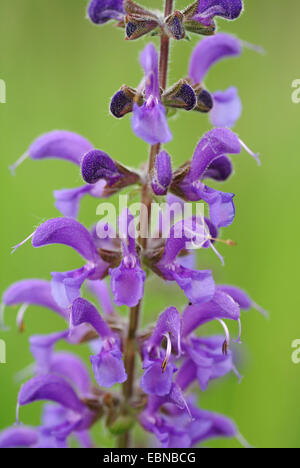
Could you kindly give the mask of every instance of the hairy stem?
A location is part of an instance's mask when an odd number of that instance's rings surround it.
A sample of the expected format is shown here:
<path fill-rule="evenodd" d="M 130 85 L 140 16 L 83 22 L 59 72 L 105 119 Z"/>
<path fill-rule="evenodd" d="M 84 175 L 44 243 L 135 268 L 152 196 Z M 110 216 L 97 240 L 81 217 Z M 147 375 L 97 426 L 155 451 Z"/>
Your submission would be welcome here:
<path fill-rule="evenodd" d="M 123 392 L 125 404 L 129 404 L 134 392 L 135 369 L 136 355 L 136 336 L 138 329 L 142 306 L 141 300 L 138 305 L 130 309 L 128 333 L 125 345 L 124 356 L 124 361 L 128 379 L 123 385 Z M 147 222 L 147 227 L 151 218 L 151 210 L 152 196 L 149 184 L 150 177 L 155 164 L 156 157 L 160 150 L 162 144 L 150 145 L 148 168 L 148 179 L 142 188 L 141 199 L 141 203 L 145 205 L 147 209 L 148 221 L 142 217 L 143 210 L 141 210 L 140 225 L 140 231 L 143 235 L 140 237 L 139 242 L 142 248 L 146 250 L 147 244 L 147 236 L 145 236 L 147 230 L 144 223 Z M 162 31 L 160 43 L 159 78 L 161 88 L 165 90 L 167 85 L 169 57 L 170 41 L 169 36 Z M 119 437 L 118 444 L 119 448 L 127 448 L 130 444 L 130 432 L 127 432 Z M 165 0 L 165 4 L 164 13 L 165 17 L 169 16 L 173 10 L 174 0 Z"/>

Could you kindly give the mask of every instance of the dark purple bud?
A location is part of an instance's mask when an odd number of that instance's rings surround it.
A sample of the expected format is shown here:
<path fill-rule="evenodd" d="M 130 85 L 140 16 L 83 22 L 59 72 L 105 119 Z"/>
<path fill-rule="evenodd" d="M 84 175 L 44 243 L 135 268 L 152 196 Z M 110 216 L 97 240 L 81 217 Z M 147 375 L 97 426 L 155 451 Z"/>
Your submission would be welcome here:
<path fill-rule="evenodd" d="M 185 108 L 187 111 L 191 110 L 195 107 L 196 103 L 196 96 L 191 86 L 186 83 L 183 83 L 181 87 L 179 92 L 176 97 L 184 102 L 185 106 Z"/>
<path fill-rule="evenodd" d="M 135 90 L 124 85 L 113 97 L 111 102 L 110 109 L 111 113 L 117 118 L 121 118 L 128 113 L 132 112 L 133 108 L 133 104 L 135 100 L 139 105 L 143 105 L 143 98 L 137 95 L 137 93 Z"/>
<path fill-rule="evenodd" d="M 88 7 L 88 16 L 93 23 L 98 24 L 103 24 L 110 20 L 121 20 L 124 15 L 123 0 L 92 0 Z"/>
<path fill-rule="evenodd" d="M 113 97 L 111 102 L 110 109 L 111 113 L 117 118 L 121 118 L 122 117 L 133 110 L 133 100 L 128 98 L 123 90 L 119 90 Z"/>
<path fill-rule="evenodd" d="M 172 171 L 171 160 L 170 156 L 167 152 L 163 150 L 157 155 L 153 172 L 152 177 L 151 185 L 154 193 L 157 195 L 161 196 L 166 194 L 171 183 L 172 179 Z"/>
<path fill-rule="evenodd" d="M 125 17 L 126 31 L 126 40 L 134 40 L 139 38 L 149 33 L 158 27 L 159 23 L 158 24 L 158 19 L 152 18 L 147 17 L 149 16 L 137 15 L 129 15 Z"/>
<path fill-rule="evenodd" d="M 213 107 L 213 99 L 210 93 L 204 89 L 200 89 L 202 90 L 196 91 L 197 97 L 197 104 L 194 110 L 204 113 L 208 113 Z"/>
<path fill-rule="evenodd" d="M 112 185 L 115 183 L 122 177 L 116 165 L 112 159 L 105 153 L 99 150 L 92 150 L 86 154 L 83 158 L 81 166 L 81 170 L 82 176 L 85 182 L 89 184 L 94 184 L 101 179 L 105 179 L 110 187 Z"/>
<path fill-rule="evenodd" d="M 190 111 L 196 106 L 197 100 L 195 92 L 191 86 L 184 80 L 181 80 L 170 89 L 163 94 L 162 99 L 164 105 L 169 107 L 180 108 Z"/>
<path fill-rule="evenodd" d="M 166 27 L 169 33 L 175 40 L 179 40 L 184 38 L 185 36 L 185 30 L 183 26 L 183 21 L 184 17 L 182 13 L 179 11 L 175 11 L 174 13 L 167 17 L 165 21 Z"/>

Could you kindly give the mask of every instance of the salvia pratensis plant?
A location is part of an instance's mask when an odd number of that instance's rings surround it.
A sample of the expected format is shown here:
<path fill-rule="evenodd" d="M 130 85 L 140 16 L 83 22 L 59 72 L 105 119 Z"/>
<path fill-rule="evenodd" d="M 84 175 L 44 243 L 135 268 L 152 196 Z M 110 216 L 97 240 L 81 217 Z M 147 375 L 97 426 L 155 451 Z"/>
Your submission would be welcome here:
<path fill-rule="evenodd" d="M 229 155 L 238 155 L 245 149 L 260 162 L 258 158 L 231 129 L 241 115 L 241 103 L 236 87 L 211 93 L 204 85 L 205 76 L 213 65 L 223 59 L 240 56 L 244 43 L 234 36 L 216 32 L 216 19 L 235 20 L 243 12 L 242 0 L 197 0 L 182 11 L 174 10 L 174 0 L 165 0 L 164 12 L 152 11 L 130 0 L 92 0 L 88 7 L 88 17 L 96 26 L 111 21 L 124 32 L 126 40 L 136 40 L 143 36 L 160 38 L 160 52 L 151 41 L 140 54 L 140 63 L 145 75 L 141 82 L 122 86 L 111 99 L 110 110 L 113 117 L 130 118 L 134 134 L 150 145 L 148 163 L 135 170 L 124 166 L 81 136 L 68 131 L 53 131 L 37 138 L 17 163 L 12 166 L 13 172 L 25 158 L 40 160 L 48 157 L 68 160 L 80 168 L 84 183 L 79 188 L 55 191 L 55 205 L 63 216 L 43 222 L 29 237 L 34 248 L 55 244 L 63 244 L 72 248 L 82 257 L 82 266 L 75 271 L 53 272 L 51 280 L 29 279 L 14 283 L 2 296 L 1 323 L 4 328 L 4 307 L 21 305 L 17 318 L 17 326 L 23 330 L 25 309 L 32 305 L 44 307 L 60 315 L 65 322 L 63 331 L 47 335 L 32 336 L 29 341 L 34 363 L 30 368 L 30 380 L 22 386 L 18 398 L 17 424 L 0 434 L 0 447 L 60 448 L 69 446 L 71 435 L 83 447 L 94 447 L 90 432 L 93 425 L 104 424 L 116 438 L 119 447 L 133 446 L 132 432 L 136 424 L 152 436 L 148 442 L 167 448 L 192 447 L 214 437 L 235 437 L 243 441 L 235 424 L 227 417 L 198 408 L 195 390 L 205 391 L 211 381 L 233 372 L 240 378 L 234 363 L 229 331 L 224 320 L 237 322 L 241 331 L 241 310 L 248 310 L 253 307 L 264 312 L 245 292 L 234 286 L 216 284 L 210 270 L 196 270 L 194 244 L 218 253 L 216 247 L 218 240 L 232 246 L 232 241 L 220 240 L 220 229 L 231 225 L 235 217 L 234 194 L 222 192 L 206 185 L 207 178 L 220 182 L 227 180 L 234 170 Z M 128 208 L 119 213 L 117 227 L 99 223 L 89 230 L 77 221 L 81 198 L 88 195 L 101 200 L 124 190 L 139 190 L 141 197 L 141 214 L 138 224 Z M 194 153 L 178 168 L 173 168 L 171 157 L 162 146 L 173 138 L 168 121 L 174 112 L 184 111 L 208 114 L 213 128 L 198 141 Z M 157 322 L 144 329 L 140 328 L 145 282 L 153 273 L 163 281 L 176 283 L 186 296 L 186 307 L 180 311 L 173 304 L 157 315 Z M 168 77 L 170 41 L 187 40 L 190 34 L 204 36 L 196 46 L 181 80 L 169 86 Z M 168 224 L 164 212 L 160 212 L 154 236 L 148 225 L 154 201 L 182 207 L 200 201 L 208 205 L 209 215 L 182 217 Z M 36 428 L 23 425 L 19 414 L 21 407 L 40 400 L 46 401 L 40 426 Z M 55 351 L 55 344 L 62 341 L 74 346 L 85 342 L 91 349 L 90 361 L 96 384 L 92 379 L 88 368 L 75 354 Z M 205 337 L 197 332 L 202 324 L 218 321 L 225 335 Z M 93 296 L 98 306 L 82 297 L 87 290 Z M 128 313 L 125 318 L 118 311 L 118 306 L 128 306 Z"/>

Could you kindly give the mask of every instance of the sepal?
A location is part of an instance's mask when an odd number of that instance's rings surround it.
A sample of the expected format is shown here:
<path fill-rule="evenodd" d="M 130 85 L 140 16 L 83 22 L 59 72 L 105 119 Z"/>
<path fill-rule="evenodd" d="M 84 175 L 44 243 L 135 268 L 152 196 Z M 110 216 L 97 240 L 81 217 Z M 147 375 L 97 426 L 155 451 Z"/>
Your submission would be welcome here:
<path fill-rule="evenodd" d="M 175 11 L 165 19 L 165 24 L 167 31 L 170 36 L 176 40 L 180 40 L 184 38 L 185 38 L 185 29 L 183 23 L 184 17 L 183 13 L 177 10 Z"/>
<path fill-rule="evenodd" d="M 188 111 L 192 110 L 196 106 L 197 102 L 196 94 L 192 87 L 188 84 L 186 80 L 182 79 L 171 88 L 165 92 L 162 96 L 162 101 L 165 106 L 176 108 L 184 109 Z"/>

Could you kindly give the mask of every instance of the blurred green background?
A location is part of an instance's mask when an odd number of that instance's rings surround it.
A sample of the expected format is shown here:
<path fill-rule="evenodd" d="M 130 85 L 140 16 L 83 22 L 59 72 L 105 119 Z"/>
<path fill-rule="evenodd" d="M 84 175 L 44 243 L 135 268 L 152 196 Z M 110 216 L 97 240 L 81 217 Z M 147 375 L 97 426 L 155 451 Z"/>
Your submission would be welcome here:
<path fill-rule="evenodd" d="M 225 89 L 232 84 L 238 86 L 244 105 L 243 115 L 236 128 L 240 136 L 252 149 L 261 153 L 262 167 L 258 168 L 254 160 L 244 152 L 234 159 L 235 175 L 222 187 L 236 193 L 237 216 L 234 225 L 222 233 L 223 237 L 237 240 L 236 248 L 220 247 L 227 264 L 222 269 L 212 253 L 200 253 L 198 266 L 213 267 L 217 281 L 236 284 L 246 289 L 256 301 L 270 311 L 271 319 L 267 322 L 256 310 L 243 315 L 243 355 L 239 368 L 244 377 L 241 385 L 232 374 L 200 395 L 202 408 L 219 411 L 234 418 L 246 439 L 255 447 L 300 447 L 300 367 L 291 362 L 292 341 L 300 337 L 300 324 L 298 296 L 299 256 L 297 245 L 299 226 L 296 204 L 300 195 L 299 172 L 300 143 L 299 134 L 300 107 L 291 102 L 292 81 L 300 77 L 298 52 L 300 3 L 296 0 L 290 0 L 287 18 L 287 2 L 268 0 L 245 0 L 245 14 L 236 22 L 218 21 L 220 31 L 232 32 L 247 42 L 261 45 L 267 52 L 262 56 L 246 48 L 241 58 L 221 62 L 211 72 L 205 82 L 210 90 Z M 117 121 L 109 115 L 108 108 L 111 96 L 124 83 L 135 87 L 142 76 L 137 56 L 146 41 L 128 42 L 123 40 L 123 33 L 109 25 L 98 28 L 85 19 L 86 0 L 0 0 L 0 78 L 5 80 L 7 87 L 7 104 L 0 104 L 1 236 L 1 291 L 17 280 L 33 277 L 50 278 L 50 271 L 62 271 L 82 265 L 81 259 L 68 248 L 54 246 L 34 251 L 29 243 L 11 256 L 11 247 L 33 231 L 33 227 L 45 219 L 59 215 L 53 205 L 52 190 L 80 185 L 80 176 L 75 166 L 55 160 L 38 162 L 27 160 L 13 178 L 7 169 L 24 151 L 36 136 L 53 129 L 68 129 L 84 135 L 98 147 L 129 166 L 141 163 L 147 156 L 147 146 L 131 133 L 129 117 Z M 7 365 L 0 365 L 0 430 L 14 422 L 16 398 L 20 383 L 15 382 L 15 374 L 32 361 L 28 346 L 28 337 L 35 333 L 46 333 L 63 329 L 64 323 L 51 312 L 33 307 L 27 313 L 25 334 L 18 334 L 15 325 L 15 310 L 9 309 L 6 316 L 11 330 L 0 335 L 7 342 Z M 210 127 L 206 116 L 184 112 L 170 123 L 175 139 L 166 147 L 173 157 L 174 166 L 190 158 L 197 141 Z M 181 307 L 184 301 L 177 288 L 167 288 L 157 279 L 148 285 L 144 317 L 156 316 L 174 297 L 174 305 Z M 190 55 L 197 38 L 190 42 L 173 43 L 170 71 L 170 83 L 185 76 Z M 90 225 L 95 218 L 96 200 L 88 199 L 81 205 L 80 220 Z M 21 418 L 24 423 L 39 424 L 40 404 L 22 409 Z M 96 439 L 102 446 L 114 443 L 99 425 L 94 431 Z M 221 440 L 208 445 L 222 447 L 239 447 L 235 441 Z M 162 0 L 144 0 L 144 5 L 159 7 Z M 176 6 L 183 9 L 187 0 L 178 0 Z M 217 325 L 204 331 L 221 331 Z M 88 357 L 88 350 L 82 347 L 81 354 Z"/>

